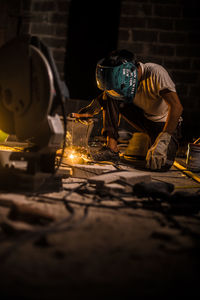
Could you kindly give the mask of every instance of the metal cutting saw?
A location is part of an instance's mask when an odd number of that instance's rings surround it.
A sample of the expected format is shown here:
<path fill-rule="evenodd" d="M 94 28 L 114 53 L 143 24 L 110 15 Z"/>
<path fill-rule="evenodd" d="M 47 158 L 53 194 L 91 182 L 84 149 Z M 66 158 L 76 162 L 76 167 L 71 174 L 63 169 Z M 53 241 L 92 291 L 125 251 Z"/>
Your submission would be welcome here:
<path fill-rule="evenodd" d="M 0 49 L 0 129 L 9 135 L 7 141 L 0 144 L 0 189 L 13 190 L 47 191 L 61 188 L 61 178 L 56 172 L 56 151 L 61 148 L 64 142 L 65 130 L 66 129 L 59 115 L 52 112 L 57 100 L 63 108 L 63 103 L 65 96 L 61 87 L 61 82 L 53 59 L 47 47 L 36 37 L 28 35 L 15 38 L 3 45 Z M 15 150 L 9 150 L 9 146 L 14 147 Z"/>

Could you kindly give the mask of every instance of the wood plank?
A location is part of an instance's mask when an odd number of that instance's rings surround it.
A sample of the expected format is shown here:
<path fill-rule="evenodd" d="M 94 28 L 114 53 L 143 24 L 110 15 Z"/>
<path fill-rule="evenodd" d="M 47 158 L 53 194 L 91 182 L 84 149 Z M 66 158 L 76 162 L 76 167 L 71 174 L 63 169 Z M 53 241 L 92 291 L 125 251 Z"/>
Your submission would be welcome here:
<path fill-rule="evenodd" d="M 96 165 L 81 165 L 77 164 L 72 166 L 72 177 L 79 178 L 85 178 L 87 179 L 110 171 L 115 170 L 115 167 L 111 165 L 107 165 L 101 166 L 94 164 Z"/>
<path fill-rule="evenodd" d="M 96 176 L 89 178 L 89 182 L 93 184 L 104 184 L 114 182 L 118 180 L 128 184 L 134 184 L 143 181 L 149 181 L 151 180 L 151 176 L 150 175 L 145 173 L 146 172 L 134 171 L 121 171 L 119 172 L 115 172 Z"/>

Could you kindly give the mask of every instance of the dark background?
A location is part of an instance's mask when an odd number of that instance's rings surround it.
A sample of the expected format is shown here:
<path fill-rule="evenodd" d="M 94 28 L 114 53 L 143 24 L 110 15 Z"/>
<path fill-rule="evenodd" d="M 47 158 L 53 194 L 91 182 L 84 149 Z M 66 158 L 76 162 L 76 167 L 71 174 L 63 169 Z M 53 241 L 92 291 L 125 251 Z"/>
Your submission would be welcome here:
<path fill-rule="evenodd" d="M 67 81 L 72 98 L 82 98 L 87 99 L 91 97 L 95 97 L 99 91 L 96 87 L 95 74 L 95 69 L 97 61 L 104 57 L 108 52 L 117 47 L 119 22 L 120 18 L 120 0 L 110 1 L 105 0 L 99 1 L 100 5 L 95 1 L 85 2 L 87 1 L 72 0 L 70 7 L 68 41 L 67 45 L 68 49 L 66 57 L 65 69 L 66 81 Z"/>

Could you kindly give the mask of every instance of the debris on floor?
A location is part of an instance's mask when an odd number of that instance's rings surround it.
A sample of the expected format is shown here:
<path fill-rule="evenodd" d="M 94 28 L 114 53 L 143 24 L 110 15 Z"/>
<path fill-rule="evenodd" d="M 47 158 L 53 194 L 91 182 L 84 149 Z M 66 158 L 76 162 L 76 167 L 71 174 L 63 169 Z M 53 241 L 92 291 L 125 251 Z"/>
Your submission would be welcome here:
<path fill-rule="evenodd" d="M 87 296 L 92 299 L 104 299 L 108 296 L 118 296 L 125 297 L 131 292 L 136 298 L 146 296 L 163 297 L 163 289 L 167 300 L 172 295 L 186 295 L 191 296 L 198 286 L 200 239 L 200 183 L 189 177 L 178 168 L 173 167 L 168 172 L 162 173 L 140 170 L 131 163 L 111 164 L 101 164 L 67 165 L 67 175 L 62 178 L 62 190 L 51 193 L 24 193 L 20 194 L 6 193 L 0 193 L 0 239 L 1 243 L 0 256 L 1 265 L 0 276 L 2 299 L 18 296 L 24 299 L 38 299 L 37 290 L 41 291 L 39 299 L 64 299 L 66 294 L 74 299 L 81 299 Z"/>

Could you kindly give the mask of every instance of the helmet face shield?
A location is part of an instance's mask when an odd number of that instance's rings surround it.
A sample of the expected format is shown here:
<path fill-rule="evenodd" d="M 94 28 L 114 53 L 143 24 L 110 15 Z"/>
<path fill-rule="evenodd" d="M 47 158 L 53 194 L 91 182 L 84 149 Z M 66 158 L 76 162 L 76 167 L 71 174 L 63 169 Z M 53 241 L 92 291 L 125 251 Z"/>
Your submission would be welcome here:
<path fill-rule="evenodd" d="M 117 100 L 122 100 L 122 99 L 126 102 L 132 102 L 133 99 L 137 90 L 138 76 L 137 72 L 137 68 L 133 62 L 126 62 L 118 66 L 112 67 L 102 66 L 101 64 L 103 60 L 102 60 L 98 62 L 96 69 L 96 80 L 98 88 L 105 91 L 109 94 L 109 90 L 112 90 L 116 92 L 120 97 L 116 96 L 112 96 Z"/>
<path fill-rule="evenodd" d="M 98 62 L 96 69 L 96 77 L 97 87 L 101 90 L 111 90 L 113 85 L 112 82 L 112 77 L 113 67 L 110 67 L 102 66 L 101 63 L 103 60 L 102 58 L 102 60 Z"/>

